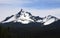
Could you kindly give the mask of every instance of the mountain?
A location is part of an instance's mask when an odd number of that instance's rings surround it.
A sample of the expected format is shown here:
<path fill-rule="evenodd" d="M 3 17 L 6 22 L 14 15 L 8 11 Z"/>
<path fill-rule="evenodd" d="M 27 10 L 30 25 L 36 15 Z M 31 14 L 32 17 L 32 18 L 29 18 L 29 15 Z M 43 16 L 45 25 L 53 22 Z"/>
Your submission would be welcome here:
<path fill-rule="evenodd" d="M 11 21 L 15 22 L 19 22 L 23 24 L 27 24 L 33 22 L 38 22 L 44 24 L 42 25 L 47 25 L 52 23 L 58 20 L 59 20 L 59 19 L 51 15 L 49 15 L 43 18 L 38 16 L 34 16 L 29 12 L 25 11 L 24 12 L 22 8 L 17 14 L 13 15 L 11 15 L 11 16 L 6 18 L 6 19 L 1 22 L 2 23 L 13 22 Z"/>
<path fill-rule="evenodd" d="M 10 17 L 5 17 L 7 18 L 3 20 L 0 24 L 0 34 L 1 32 L 0 36 L 1 34 L 0 38 L 53 38 L 60 37 L 60 19 L 57 18 L 57 17 L 50 15 L 43 17 L 43 18 L 38 16 L 34 16 L 29 12 L 22 11 L 24 10 L 22 8 L 17 14 L 9 16 Z"/>

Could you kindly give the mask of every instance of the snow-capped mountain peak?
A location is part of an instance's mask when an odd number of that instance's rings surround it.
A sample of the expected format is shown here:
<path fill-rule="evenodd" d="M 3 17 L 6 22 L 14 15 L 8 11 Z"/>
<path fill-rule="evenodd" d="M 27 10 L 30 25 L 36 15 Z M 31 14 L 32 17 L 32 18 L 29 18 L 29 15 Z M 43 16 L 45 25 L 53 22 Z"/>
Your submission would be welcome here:
<path fill-rule="evenodd" d="M 59 19 L 53 16 L 49 15 L 43 18 L 42 18 L 38 16 L 33 16 L 30 12 L 24 11 L 22 8 L 17 14 L 13 15 L 11 15 L 11 16 L 6 18 L 6 19 L 1 22 L 2 23 L 13 22 L 11 21 L 15 22 L 19 22 L 23 24 L 27 24 L 33 22 L 38 22 L 43 24 L 44 25 L 48 25 L 58 20 L 59 20 Z"/>
<path fill-rule="evenodd" d="M 21 11 L 13 16 L 14 17 L 9 16 L 12 18 L 10 18 L 7 20 L 6 21 L 7 17 L 3 22 L 2 20 L 2 23 L 11 22 L 11 21 L 15 22 L 19 22 L 25 24 L 27 24 L 31 22 L 34 22 L 34 20 L 29 17 L 33 17 L 31 16 L 33 15 L 28 12 L 22 10 L 24 9 L 21 9 Z"/>
<path fill-rule="evenodd" d="M 21 16 L 17 18 L 17 14 L 16 17 L 16 22 L 20 22 L 24 24 L 28 24 L 29 22 L 33 22 L 35 21 L 30 18 L 31 17 L 33 16 L 28 12 L 24 12 L 26 11 L 21 10 L 20 15 Z"/>

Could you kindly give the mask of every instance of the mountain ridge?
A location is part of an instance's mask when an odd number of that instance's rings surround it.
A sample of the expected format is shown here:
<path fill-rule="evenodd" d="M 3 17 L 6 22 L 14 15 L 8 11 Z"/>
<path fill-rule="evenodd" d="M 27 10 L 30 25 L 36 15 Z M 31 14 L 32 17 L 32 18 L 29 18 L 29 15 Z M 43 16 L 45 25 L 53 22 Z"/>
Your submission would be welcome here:
<path fill-rule="evenodd" d="M 23 11 L 23 9 L 20 10 L 17 14 L 14 15 L 12 15 L 10 17 L 8 17 L 0 23 L 7 23 L 7 22 L 10 22 L 13 21 L 13 22 L 19 22 L 23 24 L 27 24 L 31 22 L 39 22 L 39 23 L 43 23 L 44 25 L 47 25 L 50 24 L 58 20 L 60 20 L 60 19 L 56 18 L 55 16 L 50 15 L 46 16 L 43 18 L 38 16 L 34 16 L 30 12 L 27 12 L 27 11 Z M 53 20 L 51 21 L 51 20 Z M 12 20 L 13 19 L 13 20 Z M 49 21 L 50 21 L 50 22 Z M 48 22 L 49 22 L 49 23 Z"/>

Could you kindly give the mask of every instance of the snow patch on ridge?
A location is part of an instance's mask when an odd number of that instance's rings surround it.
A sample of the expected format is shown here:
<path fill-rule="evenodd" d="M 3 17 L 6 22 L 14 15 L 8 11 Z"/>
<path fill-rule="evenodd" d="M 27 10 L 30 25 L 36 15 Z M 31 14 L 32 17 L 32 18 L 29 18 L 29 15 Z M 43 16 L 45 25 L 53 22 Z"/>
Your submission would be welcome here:
<path fill-rule="evenodd" d="M 56 21 L 55 20 L 54 18 L 53 18 L 49 20 L 44 23 L 44 25 L 48 25 Z"/>

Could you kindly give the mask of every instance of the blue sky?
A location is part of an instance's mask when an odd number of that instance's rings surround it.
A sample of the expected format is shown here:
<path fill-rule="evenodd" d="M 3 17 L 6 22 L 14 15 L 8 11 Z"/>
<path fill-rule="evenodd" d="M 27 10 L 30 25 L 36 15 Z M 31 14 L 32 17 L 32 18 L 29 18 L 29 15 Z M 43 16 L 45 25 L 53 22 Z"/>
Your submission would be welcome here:
<path fill-rule="evenodd" d="M 3 7 L 21 7 L 30 8 L 43 9 L 49 9 L 60 8 L 60 0 L 0 0 L 0 6 Z"/>
<path fill-rule="evenodd" d="M 41 16 L 45 16 L 49 14 L 51 14 L 60 18 L 60 0 L 0 0 L 0 19 L 3 20 L 3 18 L 4 18 L 13 14 L 15 14 L 22 8 L 31 12 L 33 12 L 31 13 L 37 15 Z M 37 14 L 37 12 L 38 12 L 38 13 Z"/>
<path fill-rule="evenodd" d="M 29 3 L 22 6 L 27 7 L 29 7 L 41 9 L 51 9 L 56 8 L 60 8 L 60 1 L 58 0 L 38 0 L 38 1 L 31 3 Z"/>

